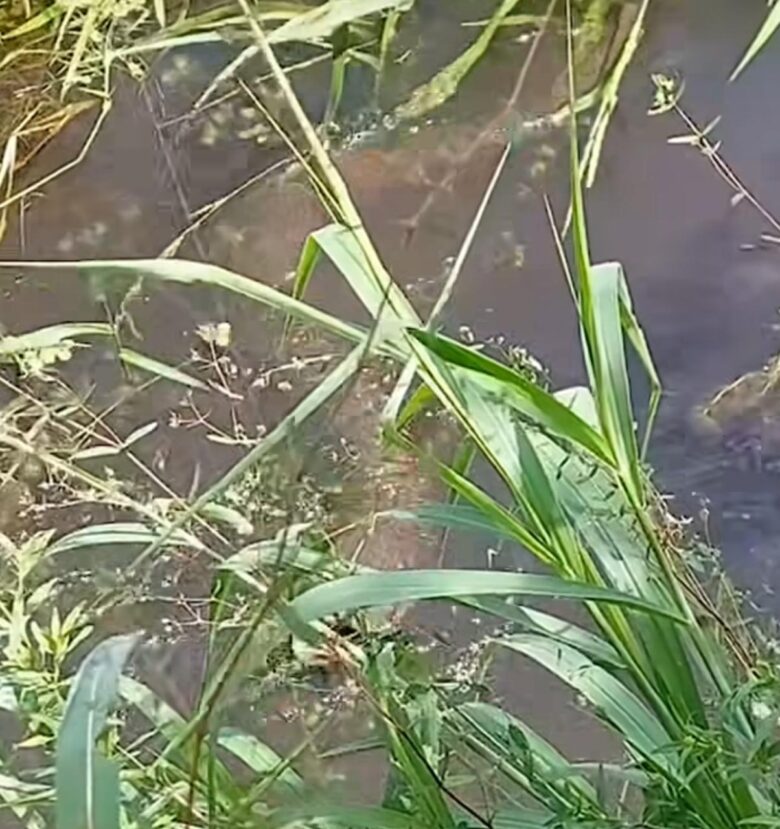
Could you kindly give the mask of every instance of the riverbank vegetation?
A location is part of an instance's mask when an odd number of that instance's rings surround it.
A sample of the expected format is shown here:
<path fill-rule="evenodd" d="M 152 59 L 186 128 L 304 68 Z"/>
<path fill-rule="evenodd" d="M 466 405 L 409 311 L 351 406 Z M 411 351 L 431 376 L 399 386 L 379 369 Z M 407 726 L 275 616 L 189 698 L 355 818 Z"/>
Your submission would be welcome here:
<path fill-rule="evenodd" d="M 127 4 L 126 16 L 103 18 L 112 3 L 23 8 L 12 37 L 72 45 L 55 72 L 59 91 L 78 85 L 87 96 L 108 54 L 126 59 L 172 45 L 231 31 L 243 50 L 202 95 L 210 98 L 251 53 L 261 58 L 285 108 L 286 141 L 317 190 L 330 221 L 309 237 L 287 291 L 207 263 L 175 259 L 3 263 L 4 270 L 44 281 L 53 274 L 88 292 L 105 316 L 0 337 L 6 405 L 0 414 L 2 591 L 0 597 L 1 822 L 29 827 L 312 827 L 486 829 L 553 826 L 696 827 L 772 826 L 779 821 L 776 642 L 742 618 L 739 598 L 719 571 L 715 552 L 690 536 L 653 485 L 646 459 L 661 387 L 621 264 L 592 262 L 582 188 L 592 179 L 617 92 L 638 40 L 644 12 L 634 19 L 599 91 L 576 91 L 577 39 L 568 37 L 567 109 L 572 203 L 562 216 L 545 203 L 576 317 L 585 381 L 576 388 L 558 388 L 534 358 L 520 348 L 445 335 L 442 318 L 514 143 L 508 134 L 470 227 L 430 308 L 423 315 L 385 267 L 328 147 L 329 132 L 312 123 L 276 55 L 285 27 L 333 57 L 327 113 L 337 108 L 341 60 L 366 60 L 379 76 L 404 3 L 373 3 L 371 22 L 333 16 L 366 3 L 325 4 L 315 10 L 240 0 L 235 6 L 174 18 L 165 4 Z M 233 298 L 275 346 L 262 364 L 250 366 L 234 344 L 233 319 L 198 327 L 184 355 L 153 352 L 154 329 L 142 309 L 182 293 L 221 310 Z M 514 701 L 501 697 L 498 678 L 524 684 L 532 662 L 568 690 L 559 700 L 609 748 L 595 756 L 564 749 L 565 734 L 544 734 Z M 516 5 L 504 1 L 467 52 L 404 100 L 418 116 L 443 103 Z M 343 280 L 362 306 L 363 324 L 329 314 L 310 301 L 318 279 Z M 401 473 L 392 481 L 401 496 L 367 507 L 364 489 L 382 487 L 387 478 L 365 478 L 376 453 Z M 477 568 L 435 567 L 454 534 L 468 545 Z M 263 423 L 245 403 L 257 389 L 272 391 L 276 418 Z M 6 207 L 35 183 L 15 189 L 16 159 L 8 155 Z M 575 30 L 573 17 L 554 18 L 552 4 L 530 22 Z M 597 112 L 588 136 L 576 129 L 581 98 Z M 339 53 L 334 42 L 346 26 L 368 40 Z M 109 399 L 95 393 L 104 370 L 112 377 Z M 452 638 L 444 635 L 443 617 L 459 620 Z M 14 127 L 5 146 L 16 147 L 23 134 Z M 199 460 L 184 476 L 177 460 Z M 84 362 L 93 385 L 79 388 Z M 404 532 L 383 536 L 386 521 Z"/>

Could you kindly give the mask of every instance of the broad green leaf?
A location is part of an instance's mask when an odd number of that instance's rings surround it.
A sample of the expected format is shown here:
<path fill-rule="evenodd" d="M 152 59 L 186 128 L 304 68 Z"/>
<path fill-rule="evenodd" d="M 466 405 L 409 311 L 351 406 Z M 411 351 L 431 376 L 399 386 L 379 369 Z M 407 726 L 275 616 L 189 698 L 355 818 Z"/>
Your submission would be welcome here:
<path fill-rule="evenodd" d="M 338 613 L 345 613 L 368 607 L 381 607 L 401 603 L 432 599 L 456 599 L 461 597 L 482 595 L 509 596 L 517 595 L 566 598 L 588 601 L 600 601 L 624 605 L 670 618 L 678 618 L 673 612 L 652 605 L 645 601 L 616 591 L 548 576 L 522 573 L 474 570 L 408 570 L 369 573 L 350 576 L 312 588 L 293 601 L 291 607 L 303 621 L 308 622 Z"/>
<path fill-rule="evenodd" d="M 99 752 L 96 743 L 106 726 L 109 714 L 116 700 L 120 675 L 129 656 L 139 638 L 138 633 L 111 637 L 95 647 L 83 662 L 70 688 L 63 718 L 57 733 L 56 768 L 57 829 L 119 829 L 119 778 L 117 765 Z"/>
<path fill-rule="evenodd" d="M 474 376 L 474 380 L 484 384 L 485 389 L 540 426 L 580 447 L 600 460 L 610 464 L 611 458 L 608 446 L 599 432 L 553 395 L 528 380 L 512 369 L 451 339 L 425 331 L 419 330 L 409 332 L 416 340 L 447 363 L 467 370 Z"/>
<path fill-rule="evenodd" d="M 621 285 L 624 280 L 621 266 L 616 262 L 591 266 L 589 276 L 592 300 L 591 331 L 589 337 L 594 364 L 594 397 L 597 403 L 602 431 L 609 442 L 624 477 L 632 483 L 637 501 L 641 503 L 644 499 L 640 477 L 639 460 L 626 361 L 621 311 Z"/>
<path fill-rule="evenodd" d="M 518 484 L 522 476 L 517 443 L 515 423 L 507 406 L 493 396 L 488 397 L 483 387 L 464 381 L 469 379 L 467 373 L 456 365 L 444 361 L 412 335 L 409 340 L 412 349 L 419 362 L 421 376 L 443 406 L 455 416 L 491 465 L 502 478 L 514 496 L 521 500 L 522 494 Z"/>

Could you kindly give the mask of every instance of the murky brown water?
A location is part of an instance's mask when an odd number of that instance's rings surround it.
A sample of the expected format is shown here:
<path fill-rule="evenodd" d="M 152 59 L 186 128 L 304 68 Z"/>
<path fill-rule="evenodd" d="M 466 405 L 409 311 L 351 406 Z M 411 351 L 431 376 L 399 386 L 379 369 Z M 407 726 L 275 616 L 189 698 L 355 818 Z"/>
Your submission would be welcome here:
<path fill-rule="evenodd" d="M 727 84 L 728 74 L 766 9 L 763 0 L 658 0 L 650 14 L 648 35 L 626 81 L 588 207 L 594 255 L 623 262 L 667 392 L 651 455 L 663 487 L 677 496 L 680 510 L 696 515 L 706 504 L 712 541 L 723 548 L 733 578 L 754 590 L 761 605 L 777 608 L 770 591 L 779 585 L 780 494 L 771 462 L 757 468 L 718 442 L 705 441 L 690 428 L 691 408 L 740 374 L 757 368 L 778 349 L 777 310 L 780 305 L 780 248 L 743 249 L 768 229 L 746 204 L 730 205 L 730 192 L 695 149 L 668 144 L 667 138 L 683 131 L 673 115 L 648 118 L 651 70 L 672 68 L 687 80 L 683 106 L 702 125 L 721 113 L 722 154 L 769 210 L 780 210 L 779 110 L 774 105 L 779 54 L 776 44 L 735 84 Z M 187 212 L 232 189 L 273 162 L 278 154 L 247 140 L 203 144 L 203 132 L 155 126 L 181 111 L 180 95 L 153 88 L 145 95 L 124 86 L 113 114 L 85 163 L 31 200 L 0 251 L 3 259 L 155 256 L 187 223 Z M 524 48 L 504 36 L 441 117 L 446 124 L 391 140 L 395 147 L 356 148 L 339 161 L 393 274 L 422 305 L 428 303 L 472 216 L 498 153 L 489 146 L 468 163 L 449 192 L 440 192 L 407 245 L 403 226 L 430 192 L 428 180 L 449 161 L 436 145 L 457 146 L 495 113 L 498 96 L 508 95 Z M 534 178 L 529 169 L 540 155 L 522 151 L 509 163 L 449 308 L 448 326 L 468 325 L 480 338 L 501 334 L 533 351 L 549 366 L 558 385 L 578 382 L 582 376 L 573 310 L 555 257 L 539 194 L 548 189 L 562 211 L 566 177 L 565 160 L 551 159 L 546 175 Z M 304 235 L 323 221 L 302 183 L 275 178 L 240 195 L 184 244 L 183 255 L 209 258 L 256 278 L 283 285 Z M 196 324 L 227 318 L 233 323 L 240 364 L 259 370 L 268 358 L 269 329 L 255 310 L 211 291 L 159 291 L 137 311 L 147 351 L 174 361 L 185 357 Z M 583 719 L 553 682 L 531 668 L 501 676 L 498 687 L 574 755 L 611 753 L 611 744 Z M 3 279 L 2 322 L 14 332 L 65 320 L 102 319 L 102 310 L 71 276 L 53 274 L 44 278 Z M 161 468 L 176 489 L 211 479 L 238 454 L 210 453 L 195 442 L 177 444 L 177 452 Z M 442 4 L 419 2 L 419 35 L 456 52 L 463 34 L 454 15 L 441 19 Z M 76 124 L 26 172 L 31 180 L 75 153 L 88 125 Z M 355 303 L 325 271 L 316 278 L 311 297 L 337 311 L 357 315 Z M 251 396 L 251 422 L 269 422 L 295 398 L 276 389 L 273 397 Z M 535 111 L 555 65 L 556 49 L 541 55 L 538 71 L 545 81 L 530 86 L 520 108 Z M 137 417 L 164 419 L 172 401 L 152 396 Z M 471 540 L 455 544 L 450 560 L 475 563 Z M 203 78 L 212 70 L 213 54 L 195 54 Z M 411 72 L 426 75 L 426 61 L 443 59 L 433 48 Z"/>

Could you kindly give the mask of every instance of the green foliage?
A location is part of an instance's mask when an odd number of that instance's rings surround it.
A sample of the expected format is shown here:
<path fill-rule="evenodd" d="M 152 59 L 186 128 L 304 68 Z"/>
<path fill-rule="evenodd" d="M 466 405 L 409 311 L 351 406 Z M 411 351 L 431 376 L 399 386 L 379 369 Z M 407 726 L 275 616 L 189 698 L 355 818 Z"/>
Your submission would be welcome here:
<path fill-rule="evenodd" d="M 403 120 L 421 118 L 447 101 L 456 93 L 461 83 L 484 55 L 496 33 L 517 4 L 519 0 L 502 0 L 495 10 L 491 18 L 479 35 L 456 59 L 437 73 L 432 79 L 415 89 L 408 100 L 396 108 L 396 115 Z"/>
<path fill-rule="evenodd" d="M 56 787 L 58 829 L 82 829 L 86 827 L 118 829 L 120 823 L 119 806 L 119 767 L 98 751 L 95 744 L 107 726 L 109 714 L 116 700 L 119 677 L 132 649 L 138 641 L 138 635 L 131 634 L 112 637 L 99 644 L 82 663 L 72 684 L 57 736 Z"/>
<path fill-rule="evenodd" d="M 780 4 L 776 0 L 772 0 L 770 8 L 761 26 L 733 71 L 731 75 L 731 80 L 736 79 L 744 70 L 757 56 L 761 50 L 765 47 L 780 25 Z"/>
<path fill-rule="evenodd" d="M 31 829 L 46 825 L 53 807 L 59 829 L 153 826 L 457 829 L 560 826 L 728 829 L 779 822 L 777 719 L 780 685 L 774 668 L 760 664 L 690 572 L 642 461 L 659 394 L 658 378 L 620 264 L 591 262 L 575 123 L 571 132 L 572 263 L 564 262 L 576 308 L 588 386 L 552 391 L 526 364 L 496 359 L 436 332 L 423 322 L 376 252 L 341 177 L 293 93 L 270 44 L 300 40 L 316 43 L 364 15 L 405 10 L 400 2 L 327 2 L 313 8 L 240 1 L 242 16 L 218 9 L 173 22 L 165 2 L 142 9 L 142 24 L 162 29 L 125 50 L 124 56 L 217 37 L 215 21 L 252 35 L 245 53 L 263 52 L 308 144 L 313 176 L 334 221 L 312 234 L 301 254 L 292 296 L 213 265 L 171 259 L 68 263 L 103 282 L 202 285 L 230 292 L 342 338 L 353 350 L 259 442 L 199 494 L 173 501 L 172 520 L 160 521 L 160 507 L 114 491 L 112 503 L 131 513 L 62 534 L 43 532 L 15 541 L 1 537 L 4 560 L 0 613 L 0 706 L 23 732 L 16 747 L 38 751 L 33 771 L 4 755 L 0 764 L 0 801 Z M 322 526 L 289 525 L 272 537 L 231 543 L 253 529 L 239 504 L 221 502 L 354 378 L 367 357 L 379 353 L 404 369 L 387 434 L 431 464 L 451 493 L 449 503 L 395 510 L 393 518 L 490 535 L 533 556 L 541 574 L 488 569 L 378 571 L 343 560 Z M 82 654 L 102 607 L 69 600 L 52 568 L 69 555 L 99 557 L 106 549 L 140 551 L 128 571 L 140 575 L 161 556 L 181 551 L 218 560 L 201 630 L 208 666 L 196 699 L 176 707 L 136 676 L 122 675 L 139 635 L 108 636 Z M 490 690 L 490 669 L 496 654 L 535 662 L 568 687 L 622 747 L 614 763 L 576 762 L 497 700 Z M 248 700 L 266 700 L 279 690 L 321 694 L 322 673 L 374 728 L 365 739 L 319 743 L 339 711 L 309 708 L 299 746 L 272 746 Z M 453 659 L 422 646 L 377 609 L 435 600 L 479 613 L 489 631 Z M 112 325 L 65 324 L 0 339 L 0 358 L 42 375 L 84 338 L 115 335 Z M 376 750 L 388 772 L 379 801 L 352 805 L 331 785 L 310 780 L 306 759 L 356 755 Z M 373 322 L 370 331 L 336 318 L 302 300 L 322 252 L 354 292 Z M 104 8 L 54 6 L 24 26 L 65 26 L 75 41 L 63 85 L 75 85 L 104 26 Z M 504 0 L 472 48 L 413 95 L 409 114 L 420 115 L 452 94 L 516 3 Z M 458 424 L 464 450 L 453 464 L 414 444 L 413 421 L 434 402 Z M 98 486 L 100 481 L 72 463 L 119 457 L 158 428 L 155 421 L 133 429 L 125 440 L 80 448 L 66 462 L 51 452 L 40 453 L 48 467 Z M 130 366 L 204 394 L 210 386 L 176 367 L 126 348 L 119 355 Z M 640 439 L 627 355 L 632 349 L 651 386 L 644 440 Z M 604 119 L 614 107 L 617 83 L 638 41 L 645 2 L 608 91 Z M 200 537 L 213 521 L 232 534 L 222 557 Z M 562 598 L 578 609 L 578 624 L 531 602 Z M 494 472 L 499 485 L 489 491 L 471 471 L 474 459 Z M 30 446 L 10 427 L 2 440 L 25 456 Z M 60 263 L 29 263 L 31 271 L 63 267 Z M 337 100 L 343 75 L 332 86 Z M 242 728 L 229 719 L 239 710 Z"/>

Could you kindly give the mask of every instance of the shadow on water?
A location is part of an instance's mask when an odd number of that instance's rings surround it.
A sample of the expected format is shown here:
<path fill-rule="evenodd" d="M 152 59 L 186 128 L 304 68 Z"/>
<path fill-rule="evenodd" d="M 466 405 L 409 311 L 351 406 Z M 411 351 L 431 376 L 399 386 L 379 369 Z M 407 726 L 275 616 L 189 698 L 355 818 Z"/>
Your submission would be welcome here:
<path fill-rule="evenodd" d="M 646 39 L 628 76 L 588 206 L 593 255 L 623 262 L 667 392 L 650 459 L 682 511 L 695 516 L 706 506 L 713 543 L 724 548 L 729 571 L 768 608 L 777 607 L 768 591 L 779 584 L 775 540 L 780 538 L 779 480 L 769 464 L 753 469 L 718 440 L 705 440 L 692 429 L 690 413 L 719 388 L 765 362 L 777 349 L 777 309 L 780 305 L 780 249 L 742 250 L 767 229 L 745 203 L 732 207 L 729 190 L 695 149 L 666 142 L 682 129 L 672 115 L 648 118 L 651 70 L 672 69 L 687 80 L 683 105 L 700 124 L 722 114 L 717 130 L 724 156 L 771 212 L 778 204 L 780 109 L 773 107 L 779 52 L 771 49 L 735 84 L 727 85 L 727 75 L 767 7 L 762 0 L 670 0 L 654 4 Z M 186 226 L 192 210 L 229 191 L 278 160 L 281 152 L 256 142 L 219 138 L 219 119 L 182 127 L 165 125 L 181 111 L 186 89 L 164 86 L 175 61 L 159 67 L 158 81 L 141 93 L 125 85 L 98 142 L 83 164 L 28 201 L 3 245 L 2 258 L 154 257 Z M 338 159 L 392 272 L 422 306 L 429 305 L 469 222 L 498 154 L 496 145 L 479 152 L 458 176 L 452 191 L 440 193 L 407 245 L 403 225 L 430 192 L 429 183 L 496 110 L 496 89 L 510 89 L 523 47 L 504 37 L 437 124 L 391 138 L 387 149 L 380 137 L 344 152 Z M 492 203 L 450 308 L 449 326 L 468 325 L 480 339 L 501 334 L 537 353 L 560 385 L 581 381 L 574 315 L 554 254 L 540 196 L 548 189 L 561 214 L 565 206 L 566 156 L 558 136 L 541 153 L 521 150 L 511 162 Z M 305 235 L 325 219 L 300 179 L 277 175 L 240 195 L 183 243 L 181 255 L 215 261 L 253 277 L 283 286 Z M 147 350 L 175 362 L 186 358 L 197 325 L 229 318 L 239 350 L 238 364 L 260 372 L 267 363 L 274 328 L 253 310 L 209 291 L 168 290 L 151 294 L 137 311 Z M 2 323 L 16 332 L 60 321 L 103 319 L 105 308 L 82 284 L 61 274 L 3 280 Z M 548 677 L 514 668 L 499 677 L 499 692 L 531 709 L 532 717 L 574 754 L 610 754 L 611 743 L 582 719 Z M 180 491 L 216 477 L 236 456 L 186 441 L 170 453 L 171 486 Z M 76 124 L 27 171 L 32 179 L 76 153 L 88 125 Z M 342 313 L 358 315 L 354 300 L 324 272 L 316 278 L 311 297 Z M 271 422 L 289 403 L 278 391 L 275 397 L 257 393 L 249 397 L 252 422 Z M 187 76 L 194 86 L 211 75 L 213 54 L 192 52 Z M 423 41 L 440 24 L 459 32 L 457 21 L 429 17 L 433 4 L 422 3 L 417 25 Z M 165 419 L 172 402 L 155 397 L 140 417 Z M 472 622 L 442 615 L 442 625 L 457 629 Z M 116 365 L 107 360 L 107 387 L 116 382 Z M 534 164 L 546 158 L 547 173 L 533 176 Z M 520 105 L 533 112 L 535 89 Z M 84 369 L 94 381 L 100 368 L 88 363 Z"/>

